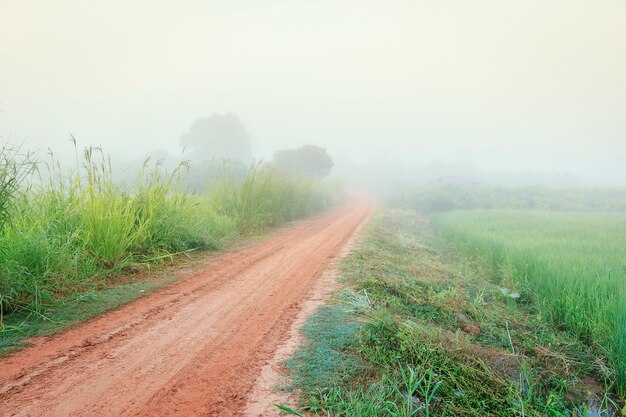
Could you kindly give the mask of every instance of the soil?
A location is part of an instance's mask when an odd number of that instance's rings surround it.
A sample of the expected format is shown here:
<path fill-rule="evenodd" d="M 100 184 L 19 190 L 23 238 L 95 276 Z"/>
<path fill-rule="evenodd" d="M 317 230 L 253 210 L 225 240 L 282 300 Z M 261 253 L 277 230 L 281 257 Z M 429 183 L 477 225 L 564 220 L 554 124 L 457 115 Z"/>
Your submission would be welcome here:
<path fill-rule="evenodd" d="M 337 287 L 337 278 L 339 274 L 341 262 L 352 250 L 359 230 L 357 230 L 330 263 L 323 275 L 306 297 L 296 318 L 292 323 L 288 338 L 276 349 L 272 358 L 263 366 L 251 392 L 248 397 L 248 401 L 244 413 L 245 417 L 276 417 L 285 415 L 274 404 L 282 404 L 297 410 L 298 401 L 297 390 L 290 389 L 291 380 L 285 362 L 292 357 L 304 341 L 301 330 L 309 317 L 322 305 L 328 301 Z"/>
<path fill-rule="evenodd" d="M 273 382 L 271 377 L 263 383 L 262 370 L 277 364 L 292 339 L 296 318 L 303 322 L 301 309 L 320 293 L 314 290 L 328 269 L 370 214 L 373 203 L 357 198 L 340 208 L 311 220 L 300 223 L 266 240 L 210 260 L 196 269 L 185 279 L 54 337 L 36 339 L 34 345 L 0 360 L 0 416 L 226 416 L 263 415 L 265 406 L 259 396 Z"/>

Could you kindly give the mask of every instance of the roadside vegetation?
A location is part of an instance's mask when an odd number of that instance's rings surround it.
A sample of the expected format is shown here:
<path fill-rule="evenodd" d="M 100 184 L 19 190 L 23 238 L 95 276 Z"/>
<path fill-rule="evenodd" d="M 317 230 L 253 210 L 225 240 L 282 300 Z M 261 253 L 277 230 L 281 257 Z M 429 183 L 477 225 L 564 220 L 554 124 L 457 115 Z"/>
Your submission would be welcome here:
<path fill-rule="evenodd" d="M 320 308 L 304 327 L 306 342 L 288 365 L 302 402 L 299 412 L 303 415 L 337 416 L 611 416 L 624 406 L 617 390 L 614 358 L 604 344 L 580 336 L 579 331 L 568 326 L 556 326 L 543 309 L 541 301 L 529 292 L 524 282 L 507 275 L 514 272 L 482 257 L 469 254 L 441 234 L 440 218 L 435 231 L 429 218 L 413 210 L 381 208 L 371 221 L 360 244 L 343 263 L 340 291 L 331 304 Z M 573 290 L 564 294 L 563 300 L 574 303 Z M 529 231 L 522 235 L 531 239 Z"/>
<path fill-rule="evenodd" d="M 606 357 L 611 372 L 605 376 L 607 384 L 623 399 L 626 395 L 626 214 L 599 214 L 492 211 L 458 212 L 436 217 L 435 228 L 465 253 L 482 257 L 496 270 L 495 281 L 508 288 L 516 288 L 517 303 L 531 303 L 545 319 L 557 328 L 567 329 L 588 345 L 593 346 L 601 357 Z"/>
<path fill-rule="evenodd" d="M 259 234 L 269 227 L 318 212 L 337 203 L 342 194 L 338 186 L 331 183 L 286 173 L 270 164 L 254 163 L 243 179 L 232 176 L 226 168 L 217 178 L 206 178 L 211 185 L 202 193 L 187 192 L 188 163 L 183 163 L 169 173 L 157 162 L 147 161 L 133 184 L 122 184 L 114 180 L 110 161 L 99 148 L 86 148 L 82 154 L 77 154 L 75 167 L 71 170 L 62 169 L 52 156 L 47 163 L 34 163 L 32 156 L 22 154 L 16 149 L 5 146 L 0 151 L 0 334 L 6 346 L 5 340 L 34 335 L 32 329 L 41 323 L 71 316 L 65 304 L 77 300 L 86 301 L 105 298 L 102 291 L 120 283 L 120 276 L 194 251 L 218 249 L 235 237 Z M 140 285 L 129 290 L 133 295 L 121 295 L 100 303 L 113 306 L 126 301 L 146 289 Z"/>

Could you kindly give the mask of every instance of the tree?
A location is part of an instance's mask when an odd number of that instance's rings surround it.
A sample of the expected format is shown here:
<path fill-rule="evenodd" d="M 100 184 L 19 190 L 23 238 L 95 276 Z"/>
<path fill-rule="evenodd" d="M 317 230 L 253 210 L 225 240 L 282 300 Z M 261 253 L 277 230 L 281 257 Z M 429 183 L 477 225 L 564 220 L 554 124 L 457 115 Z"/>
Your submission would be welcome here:
<path fill-rule="evenodd" d="M 243 124 L 235 114 L 229 113 L 224 114 L 214 114 L 208 117 L 198 119 L 193 122 L 188 132 L 181 135 L 181 145 L 185 147 L 188 152 L 186 155 L 193 160 L 210 160 L 215 158 L 234 159 L 246 162 L 250 162 L 252 158 L 251 151 L 251 142 L 250 137 Z"/>
<path fill-rule="evenodd" d="M 305 145 L 296 149 L 279 150 L 274 155 L 274 163 L 285 171 L 303 174 L 308 176 L 322 178 L 329 175 L 334 164 L 326 149 L 312 145 Z"/>
<path fill-rule="evenodd" d="M 247 175 L 249 168 L 243 162 L 236 160 L 218 159 L 214 159 L 190 164 L 189 173 L 187 183 L 190 189 L 195 192 L 202 192 L 215 186 L 224 176 L 237 182 L 241 183 Z"/>

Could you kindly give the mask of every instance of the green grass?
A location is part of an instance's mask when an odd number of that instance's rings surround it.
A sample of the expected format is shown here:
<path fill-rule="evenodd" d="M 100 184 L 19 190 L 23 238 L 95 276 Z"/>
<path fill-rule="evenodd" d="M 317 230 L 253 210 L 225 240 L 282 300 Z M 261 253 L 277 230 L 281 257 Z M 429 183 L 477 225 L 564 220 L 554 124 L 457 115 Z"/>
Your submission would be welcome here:
<path fill-rule="evenodd" d="M 0 232 L 3 230 L 8 221 L 14 206 L 15 201 L 19 193 L 21 184 L 25 177 L 31 172 L 34 167 L 30 155 L 21 154 L 19 148 L 6 144 L 0 144 Z"/>
<path fill-rule="evenodd" d="M 323 416 L 577 416 L 588 415 L 609 416 L 605 408 L 613 406 L 602 383 L 607 367 L 601 356 L 567 329 L 557 329 L 542 319 L 535 304 L 518 302 L 500 290 L 502 284 L 491 282 L 494 271 L 489 264 L 473 257 L 464 256 L 435 234 L 427 218 L 413 211 L 380 209 L 365 230 L 362 242 L 342 264 L 342 287 L 330 305 L 320 308 L 304 327 L 306 343 L 288 364 L 295 387 L 301 395 L 300 412 Z"/>
<path fill-rule="evenodd" d="M 77 155 L 76 167 L 70 171 L 62 170 L 53 158 L 48 164 L 39 163 L 34 175 L 28 176 L 15 151 L 8 150 L 0 155 L 0 183 L 5 191 L 1 192 L 0 235 L 0 336 L 3 340 L 16 332 L 15 326 L 28 317 L 22 329 L 33 320 L 49 318 L 62 305 L 85 294 L 93 294 L 110 289 L 117 277 L 139 267 L 162 263 L 180 254 L 196 251 L 218 249 L 234 237 L 260 234 L 267 228 L 283 222 L 307 216 L 336 204 L 341 199 L 341 190 L 336 186 L 318 181 L 288 175 L 267 164 L 255 164 L 241 181 L 223 173 L 221 179 L 205 178 L 211 186 L 203 193 L 191 193 L 186 189 L 188 166 L 185 162 L 172 172 L 165 172 L 158 163 L 146 163 L 138 178 L 129 186 L 114 181 L 110 161 L 99 148 L 85 148 L 83 155 Z"/>
<path fill-rule="evenodd" d="M 623 399 L 626 395 L 626 214 L 599 214 L 528 212 L 478 211 L 452 213 L 436 217 L 436 228 L 464 252 L 483 257 L 498 271 L 496 277 L 505 287 L 516 288 L 520 295 L 518 302 L 533 303 L 545 319 L 558 328 L 566 329 L 597 350 L 602 357 L 606 357 L 612 371 L 609 380 L 618 396 Z"/>
<path fill-rule="evenodd" d="M 251 167 L 246 177 L 239 183 L 233 178 L 229 176 L 223 176 L 215 185 L 210 195 L 209 205 L 215 212 L 233 219 L 236 223 L 239 230 L 245 233 L 254 233 L 266 227 L 310 215 L 336 203 L 338 198 L 341 194 L 338 184 L 329 183 L 302 176 L 287 175 L 275 166 L 257 163 Z"/>

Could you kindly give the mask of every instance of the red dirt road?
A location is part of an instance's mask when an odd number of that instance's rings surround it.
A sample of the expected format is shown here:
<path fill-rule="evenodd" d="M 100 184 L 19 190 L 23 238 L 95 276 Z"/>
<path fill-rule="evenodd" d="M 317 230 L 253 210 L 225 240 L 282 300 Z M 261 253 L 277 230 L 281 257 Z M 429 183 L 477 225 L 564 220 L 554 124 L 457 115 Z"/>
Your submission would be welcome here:
<path fill-rule="evenodd" d="M 340 209 L 301 223 L 267 240 L 221 256 L 200 267 L 189 277 L 155 293 L 12 355 L 0 361 L 0 416 L 240 416 L 259 370 L 272 356 L 275 349 L 285 338 L 302 302 L 332 259 L 366 219 L 372 210 L 372 204 L 365 200 L 354 200 Z"/>

